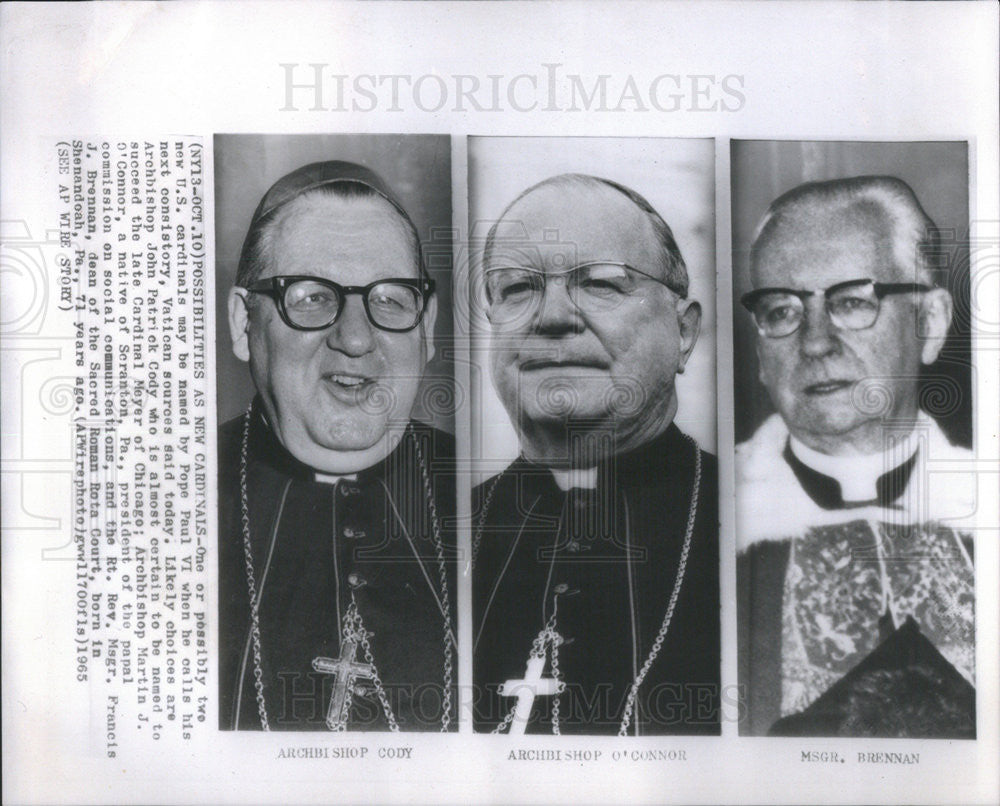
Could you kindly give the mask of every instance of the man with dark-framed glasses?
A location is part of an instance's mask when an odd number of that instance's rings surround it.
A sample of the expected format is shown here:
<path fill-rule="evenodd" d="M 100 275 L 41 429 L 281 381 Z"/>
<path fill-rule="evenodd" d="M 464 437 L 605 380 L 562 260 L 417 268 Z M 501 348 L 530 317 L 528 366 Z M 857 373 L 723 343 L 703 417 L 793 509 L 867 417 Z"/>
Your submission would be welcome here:
<path fill-rule="evenodd" d="M 278 730 L 449 730 L 455 728 L 454 511 L 453 438 L 410 417 L 430 355 L 436 310 L 435 286 L 423 266 L 419 236 L 413 221 L 378 176 L 364 167 L 340 161 L 309 164 L 278 180 L 263 197 L 252 218 L 228 305 L 234 354 L 248 365 L 258 394 L 243 415 L 222 427 L 220 435 L 220 719 L 222 728 Z"/>
<path fill-rule="evenodd" d="M 759 376 L 776 410 L 736 452 L 740 685 L 746 697 L 742 734 L 966 737 L 975 737 L 974 571 L 971 533 L 959 526 L 974 511 L 973 490 L 953 484 L 954 475 L 933 475 L 971 459 L 970 451 L 951 445 L 938 425 L 920 407 L 920 370 L 938 359 L 952 319 L 952 296 L 935 282 L 940 256 L 937 230 L 908 185 L 894 177 L 868 176 L 803 184 L 774 201 L 759 226 L 750 251 L 751 291 L 740 300 L 756 324 Z"/>
<path fill-rule="evenodd" d="M 678 406 L 675 382 L 696 344 L 701 318 L 700 304 L 689 297 L 687 268 L 670 228 L 642 196 L 613 181 L 575 174 L 553 177 L 525 191 L 508 206 L 485 243 L 482 278 L 483 303 L 491 328 L 490 361 L 493 382 L 519 436 L 521 454 L 509 467 L 474 490 L 472 541 L 475 729 L 483 732 L 634 735 L 719 733 L 719 619 L 716 462 L 672 423 Z"/>

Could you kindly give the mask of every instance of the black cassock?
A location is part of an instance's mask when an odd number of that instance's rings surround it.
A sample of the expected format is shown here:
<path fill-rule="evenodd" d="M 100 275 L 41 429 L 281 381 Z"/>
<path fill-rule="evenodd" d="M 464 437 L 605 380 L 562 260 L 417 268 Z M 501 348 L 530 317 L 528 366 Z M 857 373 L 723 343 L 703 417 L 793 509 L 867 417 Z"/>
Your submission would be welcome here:
<path fill-rule="evenodd" d="M 516 698 L 498 693 L 504 681 L 524 679 L 532 644 L 557 607 L 555 630 L 564 642 L 558 647 L 559 678 L 566 686 L 561 695 L 535 697 L 527 733 L 552 733 L 553 708 L 557 701 L 560 733 L 617 734 L 629 689 L 648 657 L 668 607 L 682 551 L 694 481 L 696 448 L 673 424 L 663 435 L 632 453 L 615 456 L 598 467 L 596 488 L 561 490 L 549 470 L 521 458 L 473 491 L 473 598 L 475 730 L 490 732 L 509 714 Z M 713 456 L 700 451 L 702 467 L 697 511 L 685 573 L 667 636 L 640 688 L 628 734 L 719 734 L 720 629 L 717 464 Z M 551 658 L 547 653 L 543 676 L 552 679 Z"/>
<path fill-rule="evenodd" d="M 385 460 L 350 479 L 327 480 L 286 452 L 266 423 L 257 400 L 254 405 L 249 436 L 247 494 L 255 583 L 260 595 L 260 669 L 269 727 L 273 730 L 324 730 L 337 675 L 314 671 L 313 659 L 341 657 L 343 621 L 353 597 L 365 630 L 382 690 L 401 731 L 442 729 L 445 638 L 439 563 L 433 538 L 434 530 L 417 443 L 432 487 L 445 553 L 454 670 L 451 694 L 451 730 L 457 726 L 457 654 L 455 647 L 454 441 L 451 436 L 421 423 L 411 423 L 396 449 Z M 224 729 L 260 729 L 248 586 L 241 513 L 240 469 L 243 420 L 242 416 L 222 426 L 219 442 L 220 480 L 220 727 Z M 373 679 L 357 677 L 347 725 L 348 730 L 386 730 L 390 725 Z M 364 646 L 355 647 L 355 662 L 366 662 Z"/>

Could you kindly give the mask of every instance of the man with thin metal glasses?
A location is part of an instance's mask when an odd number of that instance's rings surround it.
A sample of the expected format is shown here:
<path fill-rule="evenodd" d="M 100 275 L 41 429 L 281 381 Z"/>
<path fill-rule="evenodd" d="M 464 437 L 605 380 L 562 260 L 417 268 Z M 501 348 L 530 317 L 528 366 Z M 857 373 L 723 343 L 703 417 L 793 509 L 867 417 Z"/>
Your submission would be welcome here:
<path fill-rule="evenodd" d="M 436 307 L 435 286 L 423 266 L 419 236 L 413 221 L 379 177 L 366 168 L 342 161 L 309 164 L 278 180 L 263 197 L 252 218 L 228 305 L 234 354 L 248 365 L 258 393 L 244 415 L 223 426 L 220 435 L 220 720 L 223 728 L 277 730 L 447 730 L 455 728 L 454 511 L 454 445 L 451 437 L 410 417 L 432 346 Z"/>
<path fill-rule="evenodd" d="M 559 175 L 528 189 L 512 202 L 489 233 L 484 252 L 484 305 L 491 327 L 490 359 L 493 382 L 519 436 L 521 457 L 473 491 L 473 588 L 475 729 L 483 732 L 634 735 L 719 733 L 719 618 L 716 461 L 672 423 L 677 410 L 676 375 L 683 371 L 700 332 L 701 306 L 689 297 L 687 269 L 670 228 L 642 196 L 615 182 L 586 175 Z"/>
<path fill-rule="evenodd" d="M 744 734 L 975 737 L 974 571 L 971 533 L 959 525 L 974 511 L 973 490 L 956 488 L 951 474 L 934 483 L 933 466 L 953 470 L 971 458 L 970 451 L 951 445 L 935 421 L 920 409 L 920 370 L 936 360 L 945 342 L 952 316 L 952 296 L 933 280 L 939 252 L 936 228 L 907 184 L 894 177 L 865 176 L 800 185 L 774 201 L 758 227 L 749 257 L 753 289 L 740 300 L 757 325 L 759 376 L 777 410 L 736 452 L 740 686 L 745 696 Z"/>

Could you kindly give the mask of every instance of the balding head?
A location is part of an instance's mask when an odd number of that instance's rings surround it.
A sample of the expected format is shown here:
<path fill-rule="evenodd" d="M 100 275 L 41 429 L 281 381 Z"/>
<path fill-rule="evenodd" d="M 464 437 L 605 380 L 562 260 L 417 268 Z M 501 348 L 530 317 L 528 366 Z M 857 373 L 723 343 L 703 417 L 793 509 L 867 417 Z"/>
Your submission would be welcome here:
<path fill-rule="evenodd" d="M 528 203 L 544 203 L 548 208 L 560 204 L 572 209 L 575 199 L 584 193 L 597 194 L 610 209 L 620 208 L 624 215 L 629 207 L 634 208 L 645 220 L 650 247 L 654 250 L 652 258 L 662 277 L 682 298 L 687 296 L 689 285 L 686 265 L 669 226 L 644 197 L 635 191 L 611 180 L 584 174 L 569 173 L 548 178 L 526 189 L 509 204 L 489 232 L 485 243 L 483 265 L 488 269 L 495 256 L 497 247 L 513 235 L 515 240 L 521 236 L 519 229 L 522 223 L 529 220 L 523 213 L 529 208 Z"/>

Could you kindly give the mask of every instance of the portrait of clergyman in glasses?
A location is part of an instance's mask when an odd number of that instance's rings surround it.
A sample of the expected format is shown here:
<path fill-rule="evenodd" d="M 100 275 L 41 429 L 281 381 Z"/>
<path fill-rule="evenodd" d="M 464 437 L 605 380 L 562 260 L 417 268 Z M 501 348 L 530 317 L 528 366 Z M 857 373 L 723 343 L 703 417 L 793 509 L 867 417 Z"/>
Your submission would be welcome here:
<path fill-rule="evenodd" d="M 255 393 L 243 412 L 220 428 L 220 722 L 225 729 L 300 730 L 453 730 L 457 725 L 454 542 L 454 445 L 452 436 L 415 417 L 424 371 L 434 352 L 434 327 L 439 308 L 437 285 L 424 263 L 421 232 L 393 189 L 372 168 L 346 160 L 327 160 L 305 164 L 279 178 L 263 196 L 250 220 L 227 305 L 233 355 L 248 366 Z"/>
<path fill-rule="evenodd" d="M 504 203 L 485 240 L 482 264 L 482 302 L 489 329 L 489 372 L 517 438 L 517 457 L 473 489 L 473 668 L 476 691 L 475 730 L 500 734 L 711 735 L 719 733 L 719 620 L 717 460 L 675 422 L 680 403 L 678 377 L 689 367 L 698 344 L 709 255 L 703 252 L 689 264 L 672 227 L 645 196 L 621 182 L 591 174 L 565 173 L 543 179 Z M 668 195 L 672 212 L 679 207 L 685 244 L 710 239 L 712 210 L 686 211 L 676 184 Z M 697 175 L 698 156 L 678 160 L 667 143 L 659 154 Z M 714 400 L 689 398 L 682 402 L 714 416 Z"/>
<path fill-rule="evenodd" d="M 932 476 L 931 463 L 960 470 L 972 453 L 947 436 L 922 395 L 922 371 L 934 366 L 946 345 L 955 305 L 947 281 L 955 256 L 943 246 L 940 232 L 910 184 L 893 175 L 861 175 L 800 183 L 770 203 L 751 239 L 748 258 L 750 287 L 738 301 L 756 331 L 757 372 L 775 410 L 736 449 L 736 470 L 740 684 L 745 695 L 742 734 L 956 738 L 975 738 L 974 558 L 972 533 L 960 523 L 974 511 L 974 490 L 957 475 Z"/>

